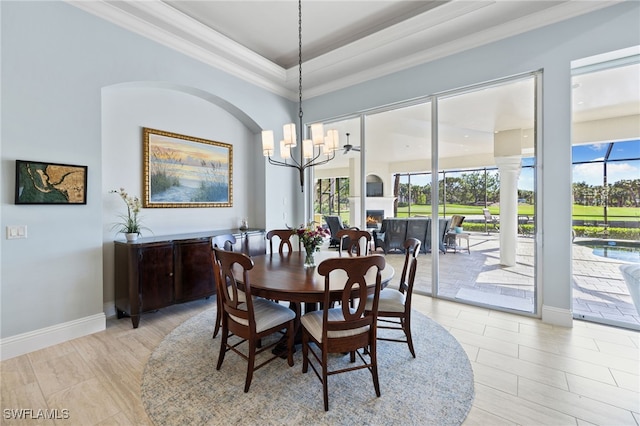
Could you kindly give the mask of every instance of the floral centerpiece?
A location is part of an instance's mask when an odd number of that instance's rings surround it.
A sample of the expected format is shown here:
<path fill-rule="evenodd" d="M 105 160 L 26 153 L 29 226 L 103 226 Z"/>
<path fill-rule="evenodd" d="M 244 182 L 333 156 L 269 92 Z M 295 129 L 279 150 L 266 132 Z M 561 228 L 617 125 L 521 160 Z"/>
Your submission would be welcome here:
<path fill-rule="evenodd" d="M 306 255 L 304 264 L 306 268 L 315 266 L 314 255 L 313 257 L 314 252 L 319 251 L 321 245 L 326 237 L 330 236 L 329 231 L 318 225 L 314 225 L 315 222 L 311 222 L 306 225 L 303 225 L 296 229 L 292 229 L 292 234 L 297 235 L 305 249 Z"/>
<path fill-rule="evenodd" d="M 140 199 L 136 196 L 132 196 L 127 193 L 123 187 L 118 190 L 112 190 L 109 192 L 119 194 L 122 199 L 125 203 L 127 207 L 127 214 L 119 215 L 123 222 L 116 223 L 112 228 L 119 228 L 118 233 L 124 233 L 128 241 L 135 241 L 143 229 L 149 229 L 142 226 L 139 216 L 140 211 L 142 207 Z"/>

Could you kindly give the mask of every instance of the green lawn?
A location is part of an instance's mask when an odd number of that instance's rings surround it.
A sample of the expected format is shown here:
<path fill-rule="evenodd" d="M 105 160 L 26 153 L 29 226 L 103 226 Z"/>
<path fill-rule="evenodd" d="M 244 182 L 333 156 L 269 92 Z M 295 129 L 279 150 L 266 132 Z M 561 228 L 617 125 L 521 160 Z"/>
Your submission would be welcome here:
<path fill-rule="evenodd" d="M 573 210 L 573 219 L 582 220 L 598 221 L 601 222 L 604 220 L 604 216 L 603 207 L 586 206 L 576 205 L 574 203 Z M 608 217 L 610 220 L 623 221 L 640 221 L 640 208 L 626 207 L 608 207 Z"/>
<path fill-rule="evenodd" d="M 446 216 L 449 216 L 453 214 L 468 215 L 474 215 L 483 216 L 483 206 L 476 206 L 453 204 L 446 204 Z M 431 205 L 415 205 L 415 204 L 411 206 L 411 216 L 420 215 L 427 216 L 431 215 Z M 520 204 L 518 208 L 518 214 L 533 216 L 534 212 L 534 205 Z M 400 207 L 398 210 L 398 216 L 406 217 L 408 212 L 408 207 Z M 499 208 L 491 206 L 488 209 L 492 215 L 499 215 Z M 444 210 L 443 206 L 439 204 L 438 209 L 439 216 L 443 214 Z"/>
<path fill-rule="evenodd" d="M 573 205 L 573 219 L 600 222 L 604 221 L 604 213 L 602 207 Z M 608 207 L 608 216 L 609 220 L 624 221 L 640 221 L 640 208 L 626 207 Z M 474 215 L 483 216 L 482 206 L 475 206 L 452 204 L 446 204 L 446 217 L 453 214 L 468 215 Z M 426 216 L 431 216 L 431 205 L 411 205 L 411 216 L 419 215 Z M 518 214 L 533 217 L 534 213 L 534 206 L 529 204 L 518 204 Z M 402 217 L 406 217 L 408 212 L 408 207 L 403 207 L 398 209 L 398 216 Z M 490 206 L 489 210 L 492 215 L 499 216 L 499 206 Z M 441 204 L 438 208 L 439 215 L 443 215 L 443 207 Z"/>

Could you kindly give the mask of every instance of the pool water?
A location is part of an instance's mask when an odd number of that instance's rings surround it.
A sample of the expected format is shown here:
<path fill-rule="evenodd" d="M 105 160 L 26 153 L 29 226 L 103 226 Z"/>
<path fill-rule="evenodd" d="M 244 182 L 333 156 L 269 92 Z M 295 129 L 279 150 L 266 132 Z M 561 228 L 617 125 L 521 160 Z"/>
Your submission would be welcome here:
<path fill-rule="evenodd" d="M 606 240 L 595 241 L 587 241 L 577 242 L 576 244 L 582 245 L 593 249 L 593 254 L 597 256 L 629 262 L 636 263 L 640 263 L 640 245 L 633 242 L 606 241 Z"/>

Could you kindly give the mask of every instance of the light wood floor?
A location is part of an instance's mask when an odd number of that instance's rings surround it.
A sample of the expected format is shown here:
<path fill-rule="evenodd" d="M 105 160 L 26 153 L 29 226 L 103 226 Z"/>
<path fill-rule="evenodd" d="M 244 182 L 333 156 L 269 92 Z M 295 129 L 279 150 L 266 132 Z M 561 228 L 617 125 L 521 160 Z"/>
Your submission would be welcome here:
<path fill-rule="evenodd" d="M 464 425 L 636 425 L 640 424 L 639 333 L 585 322 L 576 322 L 572 330 L 543 324 L 539 320 L 415 295 L 413 304 L 417 310 L 431 317 L 454 335 L 465 349 L 472 363 L 475 379 L 475 401 Z M 214 298 L 171 307 L 143 316 L 138 329 L 132 329 L 129 319 L 109 319 L 105 331 L 1 362 L 2 424 L 37 424 L 33 422 L 11 420 L 8 409 L 57 410 L 60 418 L 68 412 L 69 420 L 59 420 L 54 424 L 93 425 L 142 425 L 151 423 L 143 408 L 140 392 L 141 379 L 148 356 L 169 332 L 188 318 L 215 305 Z M 414 339 L 419 339 L 419 330 L 414 330 Z"/>

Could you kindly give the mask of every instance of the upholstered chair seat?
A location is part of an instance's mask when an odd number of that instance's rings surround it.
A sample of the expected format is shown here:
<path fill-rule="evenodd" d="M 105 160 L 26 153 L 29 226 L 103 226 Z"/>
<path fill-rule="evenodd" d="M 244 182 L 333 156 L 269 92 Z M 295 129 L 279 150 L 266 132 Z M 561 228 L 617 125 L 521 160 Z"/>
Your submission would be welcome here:
<path fill-rule="evenodd" d="M 371 373 L 376 397 L 381 395 L 378 375 L 376 341 L 378 302 L 381 289 L 381 270 L 385 268 L 385 258 L 378 255 L 332 258 L 324 260 L 317 268 L 317 273 L 325 278 L 322 310 L 308 312 L 301 317 L 303 360 L 302 373 L 307 373 L 310 366 L 322 384 L 324 407 L 325 411 L 329 411 L 328 376 L 366 368 Z M 352 299 L 365 300 L 371 288 L 366 278 L 370 270 L 375 270 L 375 286 L 373 290 L 372 310 L 366 311 L 363 303 L 353 307 Z M 350 354 L 351 366 L 329 368 L 331 353 Z M 339 307 L 331 307 L 333 301 L 337 301 L 335 290 L 339 288 Z M 344 403 L 349 404 L 353 401 L 341 399 Z M 356 354 L 361 362 L 356 364 Z M 360 386 L 360 382 L 354 382 L 355 386 Z M 331 281 L 339 281 L 332 286 Z"/>
<path fill-rule="evenodd" d="M 294 311 L 285 306 L 277 304 L 271 301 L 257 297 L 253 297 L 253 303 L 256 325 L 256 332 L 258 333 L 288 321 L 294 319 L 296 315 Z M 248 326 L 249 324 L 248 320 L 232 315 L 230 315 L 235 321 L 243 325 Z M 247 307 L 246 303 L 242 303 L 237 308 L 243 311 L 247 311 Z"/>
<path fill-rule="evenodd" d="M 249 391 L 254 371 L 279 358 L 273 353 L 257 364 L 256 355 L 268 351 L 277 344 L 278 340 L 266 346 L 262 346 L 262 339 L 268 335 L 285 332 L 287 343 L 287 362 L 289 366 L 293 366 L 293 348 L 296 312 L 275 302 L 251 295 L 251 287 L 250 272 L 254 266 L 253 260 L 245 254 L 222 250 L 214 246 L 212 253 L 212 260 L 214 275 L 218 292 L 218 303 L 222 310 L 221 341 L 216 369 L 220 370 L 227 352 L 233 352 L 247 361 L 247 369 L 244 390 L 245 394 Z M 240 340 L 239 342 L 229 342 L 231 335 Z M 237 280 L 241 273 L 241 280 Z M 242 283 L 241 290 L 238 283 Z"/>
<path fill-rule="evenodd" d="M 301 317 L 301 323 L 307 330 L 317 341 L 322 342 L 323 312 L 321 311 L 314 311 Z M 338 330 L 327 331 L 328 338 L 335 338 L 348 337 L 361 334 L 367 332 L 369 328 L 367 325 L 356 329 Z M 341 308 L 328 309 L 328 321 L 344 321 L 344 316 Z M 351 308 L 350 310 L 353 315 L 355 310 Z"/>
<path fill-rule="evenodd" d="M 379 311 L 390 312 L 396 312 L 401 313 L 405 311 L 405 307 L 406 295 L 395 289 L 386 288 L 382 291 L 381 291 L 379 303 Z M 373 303 L 373 296 L 368 296 L 365 307 L 366 310 L 371 310 Z"/>

